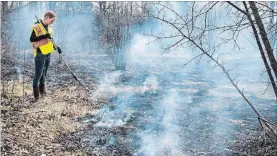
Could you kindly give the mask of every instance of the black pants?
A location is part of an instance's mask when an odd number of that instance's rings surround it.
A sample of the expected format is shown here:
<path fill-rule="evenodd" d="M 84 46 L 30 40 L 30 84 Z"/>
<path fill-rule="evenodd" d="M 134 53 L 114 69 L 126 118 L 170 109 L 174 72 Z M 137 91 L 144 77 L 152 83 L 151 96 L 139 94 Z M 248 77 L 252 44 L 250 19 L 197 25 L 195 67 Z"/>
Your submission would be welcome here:
<path fill-rule="evenodd" d="M 45 84 L 45 81 L 49 65 L 50 61 L 50 54 L 44 55 L 41 53 L 37 53 L 36 57 L 35 58 L 35 76 L 33 80 L 33 87 L 38 87 L 39 83 L 41 84 Z"/>

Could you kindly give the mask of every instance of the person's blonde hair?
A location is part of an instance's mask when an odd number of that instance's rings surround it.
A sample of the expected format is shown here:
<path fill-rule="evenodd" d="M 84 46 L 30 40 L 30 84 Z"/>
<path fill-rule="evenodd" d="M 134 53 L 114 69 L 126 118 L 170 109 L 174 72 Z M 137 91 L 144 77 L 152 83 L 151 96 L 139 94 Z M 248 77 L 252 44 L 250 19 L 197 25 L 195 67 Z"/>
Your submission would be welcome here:
<path fill-rule="evenodd" d="M 46 17 L 51 18 L 56 17 L 56 14 L 52 11 L 47 11 L 44 15 L 44 19 L 48 18 Z"/>

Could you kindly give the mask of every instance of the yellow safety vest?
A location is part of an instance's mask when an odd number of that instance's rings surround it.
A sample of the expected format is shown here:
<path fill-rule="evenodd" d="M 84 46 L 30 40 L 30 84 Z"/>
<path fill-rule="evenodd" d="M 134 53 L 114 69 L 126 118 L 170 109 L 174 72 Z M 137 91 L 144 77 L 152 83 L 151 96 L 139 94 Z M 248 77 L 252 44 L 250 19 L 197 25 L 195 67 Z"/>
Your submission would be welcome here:
<path fill-rule="evenodd" d="M 43 39 L 41 40 L 40 40 L 36 42 L 32 42 L 32 45 L 34 49 L 34 58 L 37 54 L 37 48 L 40 48 L 41 53 L 44 55 L 46 55 L 54 52 L 55 50 L 53 44 L 50 39 Z M 32 28 L 34 30 L 37 37 L 43 35 L 45 35 L 47 33 L 43 27 L 40 23 L 35 24 Z M 49 25 L 48 27 L 48 32 L 52 38 L 52 29 Z"/>

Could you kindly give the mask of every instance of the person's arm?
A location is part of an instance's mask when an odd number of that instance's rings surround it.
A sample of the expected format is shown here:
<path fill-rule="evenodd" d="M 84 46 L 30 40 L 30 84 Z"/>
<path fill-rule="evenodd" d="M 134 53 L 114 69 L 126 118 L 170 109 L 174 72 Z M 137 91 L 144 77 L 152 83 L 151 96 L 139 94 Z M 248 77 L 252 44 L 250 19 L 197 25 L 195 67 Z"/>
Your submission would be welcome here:
<path fill-rule="evenodd" d="M 30 38 L 30 42 L 36 42 L 42 39 L 39 38 L 41 37 L 37 37 L 34 30 L 33 30 L 31 35 Z"/>
<path fill-rule="evenodd" d="M 36 42 L 43 39 L 50 38 L 51 38 L 50 34 L 42 35 L 37 37 L 34 30 L 33 30 L 31 35 L 30 38 L 30 42 Z"/>

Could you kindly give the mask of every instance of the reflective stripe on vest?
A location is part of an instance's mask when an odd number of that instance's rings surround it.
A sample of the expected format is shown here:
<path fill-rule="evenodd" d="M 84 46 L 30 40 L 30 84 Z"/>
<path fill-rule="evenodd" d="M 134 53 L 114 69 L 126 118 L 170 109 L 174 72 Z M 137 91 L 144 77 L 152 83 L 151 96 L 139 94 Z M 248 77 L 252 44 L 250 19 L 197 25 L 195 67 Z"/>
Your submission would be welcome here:
<path fill-rule="evenodd" d="M 37 52 L 37 48 L 40 48 L 40 50 L 43 55 L 48 55 L 46 54 L 53 53 L 54 51 L 54 47 L 52 42 L 48 39 L 44 39 L 40 40 L 36 42 L 32 42 L 32 45 L 34 49 L 34 56 L 36 56 Z M 43 35 L 44 35 L 48 32 L 46 32 L 41 24 L 36 24 L 33 26 L 33 30 L 34 30 L 37 37 Z M 52 31 L 50 26 L 49 25 L 48 30 L 49 33 L 52 37 Z"/>

